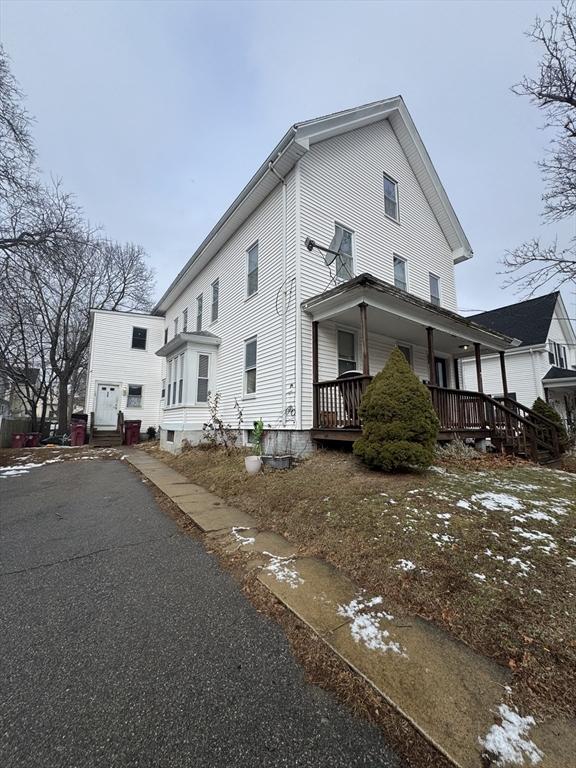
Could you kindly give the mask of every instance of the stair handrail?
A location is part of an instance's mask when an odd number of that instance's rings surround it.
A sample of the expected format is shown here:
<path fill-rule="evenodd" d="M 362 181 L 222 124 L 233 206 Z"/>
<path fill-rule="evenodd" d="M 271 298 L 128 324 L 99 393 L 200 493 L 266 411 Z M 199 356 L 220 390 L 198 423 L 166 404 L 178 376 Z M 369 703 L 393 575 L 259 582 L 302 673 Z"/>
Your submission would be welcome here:
<path fill-rule="evenodd" d="M 532 421 L 546 426 L 551 432 L 554 449 L 554 454 L 557 459 L 561 455 L 560 437 L 560 433 L 558 425 L 552 420 L 547 417 L 540 414 L 531 408 L 520 403 L 509 396 L 505 396 L 500 399 L 510 402 L 513 406 L 523 410 L 528 415 L 527 418 Z"/>

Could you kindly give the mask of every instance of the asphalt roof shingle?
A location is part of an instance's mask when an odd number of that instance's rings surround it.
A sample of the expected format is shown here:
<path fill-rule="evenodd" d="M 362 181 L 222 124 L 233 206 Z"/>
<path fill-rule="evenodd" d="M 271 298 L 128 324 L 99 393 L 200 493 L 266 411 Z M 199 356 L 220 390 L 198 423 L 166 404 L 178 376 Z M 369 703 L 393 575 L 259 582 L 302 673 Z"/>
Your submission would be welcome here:
<path fill-rule="evenodd" d="M 553 292 L 546 295 L 467 317 L 471 320 L 490 329 L 521 340 L 521 346 L 528 346 L 546 342 L 554 310 L 560 292 Z"/>

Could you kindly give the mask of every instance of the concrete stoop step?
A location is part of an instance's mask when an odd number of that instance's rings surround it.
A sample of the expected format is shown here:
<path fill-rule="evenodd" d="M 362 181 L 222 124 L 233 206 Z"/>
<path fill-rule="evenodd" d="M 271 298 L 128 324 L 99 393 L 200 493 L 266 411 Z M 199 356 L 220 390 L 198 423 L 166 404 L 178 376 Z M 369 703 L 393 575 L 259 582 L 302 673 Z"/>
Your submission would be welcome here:
<path fill-rule="evenodd" d="M 250 557 L 250 565 L 260 569 L 259 580 L 285 605 L 306 624 L 351 667 L 365 679 L 442 753 L 460 768 L 484 768 L 490 762 L 483 762 L 481 741 L 491 732 L 493 743 L 504 744 L 504 751 L 494 758 L 492 765 L 504 768 L 536 765 L 540 768 L 576 768 L 575 722 L 554 721 L 538 724 L 513 718 L 509 728 L 502 727 L 501 714 L 515 710 L 510 695 L 508 671 L 473 651 L 430 624 L 415 617 L 392 617 L 380 597 L 367 594 L 334 568 L 317 559 L 296 556 L 292 545 L 279 535 L 258 529 L 255 520 L 245 513 L 227 505 L 217 496 L 194 484 L 156 459 L 138 450 L 128 452 L 126 459 L 149 479 L 222 548 L 229 552 L 241 551 Z"/>

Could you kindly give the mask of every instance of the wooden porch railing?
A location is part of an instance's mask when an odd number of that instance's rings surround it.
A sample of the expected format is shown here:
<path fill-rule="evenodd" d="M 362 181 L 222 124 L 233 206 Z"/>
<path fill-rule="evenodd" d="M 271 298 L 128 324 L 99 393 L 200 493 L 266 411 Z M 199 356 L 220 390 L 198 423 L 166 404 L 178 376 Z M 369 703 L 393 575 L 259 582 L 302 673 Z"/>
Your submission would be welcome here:
<path fill-rule="evenodd" d="M 508 397 L 497 399 L 480 392 L 442 388 L 434 385 L 428 385 L 434 407 L 439 417 L 441 432 L 491 438 L 496 447 L 537 460 L 541 451 L 545 451 L 553 458 L 558 458 L 561 452 L 558 428 L 554 423 Z M 314 385 L 314 428 L 324 430 L 339 429 L 360 430 L 361 426 L 359 408 L 362 397 L 372 377 L 364 375 L 351 378 L 320 382 Z"/>

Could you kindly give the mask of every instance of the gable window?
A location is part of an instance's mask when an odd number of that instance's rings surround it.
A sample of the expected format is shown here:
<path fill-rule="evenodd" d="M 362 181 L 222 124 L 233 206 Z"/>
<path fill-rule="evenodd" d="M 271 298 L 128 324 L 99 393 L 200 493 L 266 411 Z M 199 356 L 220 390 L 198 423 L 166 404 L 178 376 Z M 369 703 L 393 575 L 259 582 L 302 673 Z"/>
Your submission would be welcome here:
<path fill-rule="evenodd" d="M 356 358 L 356 337 L 354 333 L 346 331 L 338 330 L 337 335 L 338 375 L 357 369 Z"/>
<path fill-rule="evenodd" d="M 244 394 L 252 394 L 256 393 L 257 369 L 257 340 L 255 336 L 245 342 L 245 355 L 244 378 Z"/>
<path fill-rule="evenodd" d="M 145 328 L 133 327 L 132 332 L 132 348 L 137 349 L 146 350 L 147 333 L 147 329 Z"/>
<path fill-rule="evenodd" d="M 255 294 L 258 289 L 258 241 L 247 251 L 247 296 L 249 297 Z"/>
<path fill-rule="evenodd" d="M 406 260 L 395 254 L 393 256 L 394 280 L 394 285 L 401 290 L 407 291 L 407 275 Z"/>
<path fill-rule="evenodd" d="M 557 367 L 564 368 L 568 368 L 567 361 L 567 354 L 566 347 L 556 342 L 552 342 L 553 346 L 553 362 Z"/>
<path fill-rule="evenodd" d="M 142 407 L 142 385 L 130 385 L 129 383 L 128 387 L 127 408 L 137 408 Z"/>
<path fill-rule="evenodd" d="M 199 332 L 202 330 L 202 325 L 203 303 L 203 294 L 200 294 L 196 300 L 196 331 Z"/>
<path fill-rule="evenodd" d="M 383 178 L 384 198 L 384 210 L 386 216 L 396 221 L 399 221 L 398 190 L 397 182 L 385 174 Z"/>
<path fill-rule="evenodd" d="M 209 355 L 205 354 L 198 354 L 198 366 L 197 389 L 196 401 L 204 403 L 208 401 L 209 383 Z"/>
<path fill-rule="evenodd" d="M 188 324 L 188 310 L 186 307 L 183 311 L 183 332 L 187 332 Z"/>
<path fill-rule="evenodd" d="M 211 321 L 214 322 L 218 319 L 219 311 L 219 279 L 217 278 L 212 284 L 212 293 L 211 316 Z"/>
<path fill-rule="evenodd" d="M 178 334 L 178 317 L 175 317 L 173 323 L 174 321 L 174 336 L 177 336 Z"/>
<path fill-rule="evenodd" d="M 336 277 L 340 280 L 345 281 L 354 277 L 353 264 L 353 232 L 335 223 L 335 233 L 330 246 L 330 250 L 335 251 L 339 254 L 336 258 Z"/>
<path fill-rule="evenodd" d="M 429 273 L 430 297 L 431 303 L 437 306 L 440 306 L 440 280 L 437 276 L 432 273 Z"/>

